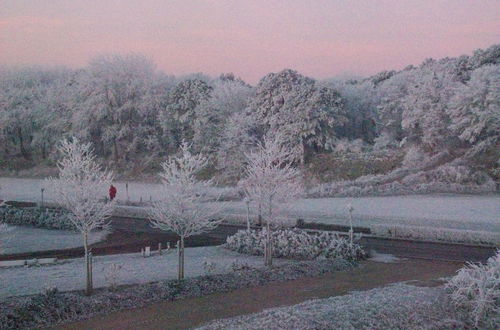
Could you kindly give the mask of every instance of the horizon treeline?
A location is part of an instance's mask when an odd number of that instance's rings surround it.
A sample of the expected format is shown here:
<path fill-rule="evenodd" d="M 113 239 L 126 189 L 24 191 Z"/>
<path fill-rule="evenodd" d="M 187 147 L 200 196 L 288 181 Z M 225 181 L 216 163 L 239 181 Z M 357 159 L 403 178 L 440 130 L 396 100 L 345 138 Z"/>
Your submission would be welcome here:
<path fill-rule="evenodd" d="M 54 165 L 56 145 L 64 137 L 76 137 L 85 142 L 91 142 L 98 157 L 109 166 L 120 169 L 135 167 L 145 171 L 156 169 L 161 160 L 178 151 L 183 140 L 191 143 L 193 151 L 208 153 L 214 168 L 229 175 L 237 175 L 245 159 L 243 155 L 265 137 L 277 139 L 292 150 L 298 162 L 307 162 L 317 154 L 337 152 L 368 152 L 398 149 L 430 156 L 445 150 L 452 152 L 457 150 L 476 162 L 491 167 L 498 156 L 500 121 L 500 44 L 484 50 L 477 50 L 470 56 L 426 60 L 418 66 L 409 66 L 399 71 L 384 71 L 368 78 L 315 80 L 290 69 L 264 76 L 254 87 L 230 73 L 214 78 L 199 74 L 177 77 L 160 72 L 151 61 L 140 55 L 113 55 L 95 57 L 82 69 L 30 67 L 0 67 L 0 166 L 4 168 L 33 166 L 40 163 Z"/>

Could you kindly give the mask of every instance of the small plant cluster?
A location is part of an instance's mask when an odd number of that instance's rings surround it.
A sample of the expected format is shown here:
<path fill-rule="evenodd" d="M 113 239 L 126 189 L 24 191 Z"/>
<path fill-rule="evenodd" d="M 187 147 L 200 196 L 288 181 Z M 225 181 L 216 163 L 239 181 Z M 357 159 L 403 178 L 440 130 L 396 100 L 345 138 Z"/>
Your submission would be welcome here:
<path fill-rule="evenodd" d="M 75 228 L 68 219 L 68 213 L 62 210 L 53 210 L 39 207 L 31 208 L 19 208 L 11 206 L 2 206 L 0 209 L 0 222 L 12 225 L 29 226 L 40 228 L 48 229 L 71 230 L 75 230 Z"/>
<path fill-rule="evenodd" d="M 274 257 L 311 260 L 324 258 L 329 259 L 334 259 L 338 258 L 352 261 L 362 259 L 367 256 L 360 245 L 355 243 L 351 244 L 348 238 L 342 237 L 335 233 L 326 232 L 310 234 L 303 230 L 295 229 L 282 229 L 271 232 L 272 250 Z M 235 235 L 228 237 L 225 246 L 227 249 L 251 255 L 263 255 L 266 237 L 266 229 L 262 230 L 240 230 Z"/>
<path fill-rule="evenodd" d="M 221 292 L 227 292 L 241 288 L 256 286 L 272 282 L 282 282 L 304 277 L 312 277 L 336 271 L 343 271 L 352 268 L 353 264 L 344 260 L 320 260 L 316 261 L 306 261 L 286 264 L 281 266 L 260 269 L 241 267 L 230 273 L 203 276 L 181 280 L 172 280 L 136 285 L 119 286 L 111 290 L 99 289 L 91 296 L 85 296 L 83 292 L 60 292 L 55 289 L 49 289 L 41 294 L 30 296 L 8 298 L 0 304 L 0 324 L 2 329 L 12 329 L 40 327 L 53 325 L 57 323 L 78 320 L 123 309 L 137 308 L 153 302 L 175 300 L 190 297 L 196 297 Z"/>
<path fill-rule="evenodd" d="M 462 312 L 465 319 L 472 323 L 476 328 L 492 329 L 497 328 L 500 323 L 500 250 L 498 250 L 495 256 L 489 258 L 486 264 L 468 264 L 463 268 L 447 283 L 446 287 L 450 294 L 452 301 L 456 308 Z"/>

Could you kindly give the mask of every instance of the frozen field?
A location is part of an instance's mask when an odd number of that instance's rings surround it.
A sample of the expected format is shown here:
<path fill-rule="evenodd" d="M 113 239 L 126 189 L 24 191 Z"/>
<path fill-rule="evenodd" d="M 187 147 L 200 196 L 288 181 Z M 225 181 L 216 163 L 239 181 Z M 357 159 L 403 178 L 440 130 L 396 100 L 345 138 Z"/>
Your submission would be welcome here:
<path fill-rule="evenodd" d="M 41 188 L 45 188 L 45 183 L 43 179 L 13 178 L 0 177 L 0 200 L 14 200 L 37 201 L 41 201 Z M 161 193 L 160 184 L 135 182 L 121 182 L 119 181 L 113 183 L 117 189 L 116 199 L 123 201 L 129 200 L 136 202 L 142 200 L 149 201 L 151 197 L 154 201 Z M 44 192 L 44 200 L 49 201 L 54 201 L 54 195 L 47 188 Z M 214 188 L 214 196 L 228 190 L 224 188 Z M 104 196 L 108 196 L 108 191 L 104 191 L 100 193 Z M 128 184 L 128 198 L 126 186 Z"/>
<path fill-rule="evenodd" d="M 353 214 L 354 225 L 367 226 L 374 224 L 390 224 L 411 225 L 500 232 L 500 195 L 473 196 L 469 195 L 414 195 L 412 196 L 364 197 L 356 198 L 333 198 L 301 199 L 290 207 L 289 214 L 297 218 L 301 218 L 307 221 L 312 221 L 324 223 L 348 224 L 348 214 L 346 207 L 350 202 L 354 208 Z M 228 202 L 227 213 L 246 214 L 246 205 L 242 202 Z"/>
<path fill-rule="evenodd" d="M 423 226 L 500 232 L 500 194 L 493 195 L 422 195 L 374 197 L 301 199 L 290 208 L 290 215 L 296 218 L 325 223 L 348 224 L 346 205 L 352 202 L 354 210 L 355 225 L 366 226 L 373 224 L 394 224 Z M 40 189 L 43 185 L 43 180 L 35 179 L 0 178 L 0 199 L 29 200 L 40 201 Z M 129 183 L 129 196 L 131 201 L 148 200 L 150 195 L 154 200 L 159 193 L 159 184 Z M 226 214 L 246 214 L 246 205 L 242 202 L 227 202 Z M 118 191 L 117 198 L 126 201 L 125 182 L 117 182 Z M 48 201 L 52 198 L 49 190 L 44 193 Z"/>
<path fill-rule="evenodd" d="M 33 267 L 26 267 L 0 268 L 0 277 L 2 285 L 0 287 L 0 299 L 10 296 L 25 295 L 42 292 L 47 287 L 56 287 L 62 291 L 83 289 L 85 282 L 85 271 L 84 258 L 64 260 L 61 264 Z M 106 274 L 112 272 L 114 264 L 123 266 L 120 270 L 116 271 L 116 284 L 129 284 L 144 283 L 177 278 L 177 252 L 172 250 L 169 254 L 159 255 L 145 258 L 138 254 L 129 254 L 102 256 L 94 257 L 94 284 L 95 288 L 109 286 L 110 282 L 106 278 Z M 193 277 L 205 274 L 204 261 L 216 263 L 214 273 L 223 273 L 230 272 L 233 263 L 246 264 L 256 267 L 263 267 L 263 257 L 251 256 L 244 255 L 218 247 L 199 247 L 195 248 L 186 248 L 185 255 L 185 277 Z M 282 264 L 290 261 L 274 259 L 275 264 Z"/>
<path fill-rule="evenodd" d="M 61 230 L 50 230 L 30 227 L 12 226 L 8 226 L 8 232 L 4 233 L 0 233 L 0 254 L 8 254 L 32 252 L 81 247 L 83 244 L 82 234 L 76 232 Z M 90 244 L 98 242 L 104 239 L 108 233 L 104 231 L 91 233 L 89 240 Z"/>

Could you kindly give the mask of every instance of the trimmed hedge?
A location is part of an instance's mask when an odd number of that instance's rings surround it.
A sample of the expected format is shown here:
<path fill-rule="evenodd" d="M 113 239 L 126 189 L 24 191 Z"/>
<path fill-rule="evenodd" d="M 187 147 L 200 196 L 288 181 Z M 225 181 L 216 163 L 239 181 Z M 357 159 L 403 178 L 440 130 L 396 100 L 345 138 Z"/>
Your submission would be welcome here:
<path fill-rule="evenodd" d="M 12 225 L 29 226 L 48 229 L 72 230 L 76 229 L 72 223 L 68 220 L 69 212 L 59 209 L 51 209 L 38 207 L 30 208 L 19 208 L 12 206 L 2 206 L 0 209 L 0 222 Z"/>
<path fill-rule="evenodd" d="M 360 259 L 364 259 L 366 255 L 361 246 L 355 243 L 351 244 L 349 239 L 330 232 L 314 233 L 310 234 L 303 230 L 297 229 L 280 229 L 271 232 L 271 238 L 273 246 L 273 256 L 276 257 L 311 260 L 320 258 L 333 259 L 337 258 L 354 261 Z M 264 247 L 266 239 L 266 229 L 262 230 L 240 230 L 234 235 L 227 238 L 225 248 L 241 253 L 253 255 L 263 255 Z"/>

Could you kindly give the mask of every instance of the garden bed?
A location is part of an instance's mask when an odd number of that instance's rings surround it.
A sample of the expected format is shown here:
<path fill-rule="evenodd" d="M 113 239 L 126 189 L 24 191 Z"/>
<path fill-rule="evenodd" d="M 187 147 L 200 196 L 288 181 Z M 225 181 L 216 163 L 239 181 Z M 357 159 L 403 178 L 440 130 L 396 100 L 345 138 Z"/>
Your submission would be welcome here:
<path fill-rule="evenodd" d="M 274 267 L 270 269 L 248 269 L 236 270 L 227 274 L 209 275 L 192 278 L 181 281 L 172 280 L 129 286 L 121 286 L 113 290 L 104 289 L 98 290 L 90 297 L 83 295 L 83 292 L 60 292 L 56 290 L 48 290 L 44 293 L 32 296 L 5 299 L 0 306 L 0 324 L 6 329 L 48 326 L 63 322 L 88 318 L 95 315 L 107 313 L 123 309 L 140 307 L 158 301 L 173 300 L 190 297 L 196 297 L 219 292 L 226 292 L 241 288 L 262 285 L 266 283 L 286 281 L 304 277 L 312 277 L 336 271 L 350 270 L 354 264 L 341 260 L 319 260 L 321 261 L 296 262 Z"/>

